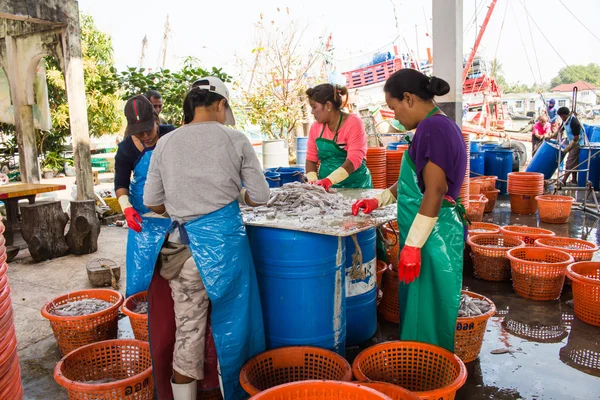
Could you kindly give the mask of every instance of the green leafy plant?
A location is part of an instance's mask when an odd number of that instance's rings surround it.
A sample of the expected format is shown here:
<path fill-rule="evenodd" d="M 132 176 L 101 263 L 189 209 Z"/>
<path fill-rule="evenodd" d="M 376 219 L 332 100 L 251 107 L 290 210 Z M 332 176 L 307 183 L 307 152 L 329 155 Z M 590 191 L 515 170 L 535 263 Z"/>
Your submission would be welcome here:
<path fill-rule="evenodd" d="M 62 155 L 61 153 L 57 152 L 49 151 L 51 152 L 47 152 L 42 162 L 41 161 L 42 170 L 45 172 L 49 172 L 51 171 L 58 172 L 63 171 L 66 159 Z"/>

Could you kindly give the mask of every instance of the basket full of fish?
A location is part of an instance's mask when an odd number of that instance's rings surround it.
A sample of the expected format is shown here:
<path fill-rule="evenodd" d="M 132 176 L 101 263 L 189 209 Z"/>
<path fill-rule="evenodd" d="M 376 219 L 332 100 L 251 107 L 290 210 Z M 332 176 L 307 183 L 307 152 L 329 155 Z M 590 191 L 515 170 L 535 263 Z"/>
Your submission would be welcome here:
<path fill-rule="evenodd" d="M 468 291 L 462 291 L 455 333 L 455 354 L 465 363 L 471 362 L 477 359 L 481 350 L 488 320 L 497 312 L 494 303 L 484 296 Z"/>

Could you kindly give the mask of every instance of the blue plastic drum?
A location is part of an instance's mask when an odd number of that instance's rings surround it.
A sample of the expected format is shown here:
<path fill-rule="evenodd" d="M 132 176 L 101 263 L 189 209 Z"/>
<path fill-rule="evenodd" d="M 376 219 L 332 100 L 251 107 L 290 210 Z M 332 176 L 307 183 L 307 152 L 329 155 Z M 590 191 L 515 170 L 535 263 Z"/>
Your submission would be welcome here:
<path fill-rule="evenodd" d="M 596 125 L 588 127 L 588 131 L 591 131 L 590 137 L 590 141 L 595 143 L 600 142 L 600 126 Z"/>
<path fill-rule="evenodd" d="M 473 152 L 473 150 L 470 154 L 470 177 L 474 177 L 481 176 L 485 175 L 485 152 Z"/>
<path fill-rule="evenodd" d="M 588 156 L 591 152 L 589 171 L 589 175 L 585 170 L 578 173 L 578 186 L 584 186 L 588 180 L 592 183 L 595 190 L 600 190 L 600 143 L 593 143 L 588 146 L 582 146 L 580 150 L 579 161 L 580 165 L 578 169 L 583 170 L 589 169 L 587 164 Z"/>
<path fill-rule="evenodd" d="M 489 150 L 485 152 L 485 161 L 484 168 L 486 176 L 497 176 L 498 180 L 496 183 L 496 188 L 499 189 L 501 194 L 507 194 L 507 183 L 500 180 L 506 181 L 509 173 L 512 171 L 513 154 L 513 150 L 507 150 L 497 149 L 495 150 Z"/>
<path fill-rule="evenodd" d="M 470 151 L 471 153 L 476 152 L 480 152 L 481 150 L 481 142 L 477 141 L 470 141 Z"/>
<path fill-rule="evenodd" d="M 307 147 L 308 139 L 307 137 L 297 137 L 296 142 L 296 147 L 297 159 L 296 164 L 300 166 L 305 166 L 306 162 Z"/>
<path fill-rule="evenodd" d="M 545 141 L 539 146 L 538 150 L 529 164 L 526 169 L 526 172 L 534 172 L 543 173 L 545 180 L 551 179 L 558 167 L 558 156 L 561 155 L 561 159 L 564 158 L 560 150 L 560 146 L 553 142 Z"/>

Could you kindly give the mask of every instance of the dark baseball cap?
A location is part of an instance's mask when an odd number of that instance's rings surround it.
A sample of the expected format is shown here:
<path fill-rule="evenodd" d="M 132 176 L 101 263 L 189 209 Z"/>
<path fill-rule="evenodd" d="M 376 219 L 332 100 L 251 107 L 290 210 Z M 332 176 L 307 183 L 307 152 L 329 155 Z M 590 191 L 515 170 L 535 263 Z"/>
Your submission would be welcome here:
<path fill-rule="evenodd" d="M 127 135 L 133 135 L 145 132 L 151 131 L 156 123 L 156 118 L 158 117 L 150 101 L 143 95 L 138 95 L 129 99 L 126 104 L 124 111 L 127 121 L 127 125 L 125 133 Z"/>

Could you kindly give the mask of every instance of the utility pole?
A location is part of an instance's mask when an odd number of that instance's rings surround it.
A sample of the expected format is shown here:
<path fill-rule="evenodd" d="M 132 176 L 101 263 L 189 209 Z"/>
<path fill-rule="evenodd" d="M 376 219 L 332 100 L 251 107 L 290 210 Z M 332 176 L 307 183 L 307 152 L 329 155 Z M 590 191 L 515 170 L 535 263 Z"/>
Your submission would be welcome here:
<path fill-rule="evenodd" d="M 146 53 L 148 45 L 147 35 L 145 35 L 142 41 L 142 45 L 141 54 L 138 66 L 138 68 L 144 68 L 145 61 L 146 57 Z"/>
<path fill-rule="evenodd" d="M 420 59 L 419 40 L 418 39 L 418 27 L 416 23 L 415 25 L 415 29 L 416 47 L 416 55 L 418 60 L 420 60 Z"/>

